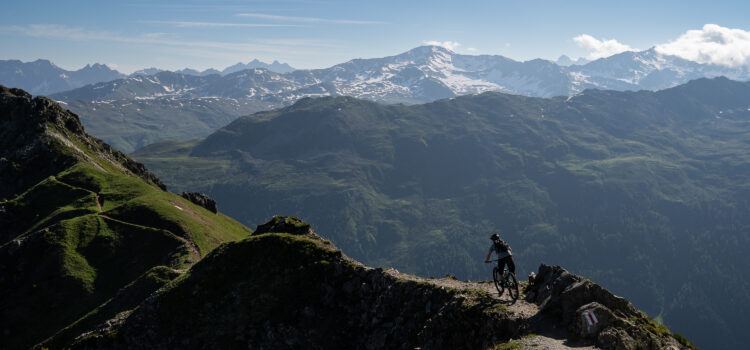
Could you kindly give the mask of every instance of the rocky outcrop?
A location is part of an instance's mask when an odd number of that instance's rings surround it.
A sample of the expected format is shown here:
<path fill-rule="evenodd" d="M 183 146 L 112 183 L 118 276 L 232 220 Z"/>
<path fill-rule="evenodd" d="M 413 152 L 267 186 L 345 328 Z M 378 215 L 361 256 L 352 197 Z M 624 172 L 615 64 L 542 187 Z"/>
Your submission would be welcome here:
<path fill-rule="evenodd" d="M 526 301 L 538 303 L 541 312 L 554 317 L 561 326 L 567 328 L 570 339 L 578 339 L 593 340 L 597 346 L 603 349 L 622 349 L 626 350 L 645 349 L 654 350 L 674 348 L 679 349 L 691 348 L 691 344 L 682 344 L 663 326 L 650 319 L 625 299 L 616 295 L 587 279 L 570 273 L 560 266 L 549 266 L 542 263 L 537 275 L 526 289 L 527 293 Z"/>
<path fill-rule="evenodd" d="M 263 224 L 257 226 L 256 230 L 254 231 L 253 235 L 258 235 L 271 232 L 282 233 L 287 233 L 297 235 L 316 234 L 312 229 L 310 224 L 305 222 L 294 216 L 274 216 L 271 220 Z"/>
<path fill-rule="evenodd" d="M 195 204 L 200 206 L 214 213 L 218 212 L 216 201 L 205 194 L 196 192 L 182 192 L 181 195 L 184 198 Z"/>

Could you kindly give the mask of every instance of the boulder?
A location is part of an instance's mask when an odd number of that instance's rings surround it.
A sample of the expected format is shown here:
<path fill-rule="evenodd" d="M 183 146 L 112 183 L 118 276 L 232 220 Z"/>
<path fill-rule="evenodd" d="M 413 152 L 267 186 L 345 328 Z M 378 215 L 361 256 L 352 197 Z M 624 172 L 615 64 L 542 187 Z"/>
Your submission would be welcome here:
<path fill-rule="evenodd" d="M 200 206 L 214 213 L 218 212 L 216 201 L 208 196 L 204 194 L 196 192 L 182 192 L 181 196 L 195 204 Z"/>
<path fill-rule="evenodd" d="M 535 279 L 530 285 L 526 300 L 530 302 L 535 302 L 540 305 L 540 309 L 558 315 L 565 327 L 575 320 L 577 310 L 582 306 L 590 303 L 596 302 L 604 306 L 620 317 L 626 318 L 631 317 L 639 317 L 640 313 L 625 299 L 617 296 L 591 281 L 570 273 L 560 266 L 550 266 L 542 264 Z"/>
<path fill-rule="evenodd" d="M 598 334 L 603 330 L 614 324 L 618 318 L 605 306 L 596 302 L 592 302 L 578 308 L 575 313 L 575 319 L 573 323 L 570 327 L 570 331 L 576 338 L 595 339 Z"/>

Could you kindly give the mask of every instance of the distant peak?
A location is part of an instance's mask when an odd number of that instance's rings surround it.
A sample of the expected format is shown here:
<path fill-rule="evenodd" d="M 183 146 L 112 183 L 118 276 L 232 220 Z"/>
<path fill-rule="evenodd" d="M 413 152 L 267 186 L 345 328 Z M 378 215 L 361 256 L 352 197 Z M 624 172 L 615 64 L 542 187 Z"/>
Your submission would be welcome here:
<path fill-rule="evenodd" d="M 38 59 L 34 61 L 31 63 L 37 64 L 46 65 L 54 67 L 58 67 L 55 64 L 50 61 L 46 59 Z"/>
<path fill-rule="evenodd" d="M 426 45 L 422 46 L 419 46 L 409 51 L 414 52 L 440 52 L 451 53 L 455 53 L 455 52 L 443 46 L 435 45 Z"/>

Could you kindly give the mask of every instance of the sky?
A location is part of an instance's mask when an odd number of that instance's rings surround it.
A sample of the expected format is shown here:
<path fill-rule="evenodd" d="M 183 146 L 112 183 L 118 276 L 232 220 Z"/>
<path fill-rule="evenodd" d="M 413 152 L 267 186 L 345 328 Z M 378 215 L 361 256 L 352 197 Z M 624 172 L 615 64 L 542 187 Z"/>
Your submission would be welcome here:
<path fill-rule="evenodd" d="M 550 0 L 376 1 L 354 0 L 309 1 L 301 0 L 250 1 L 246 0 L 202 1 L 118 1 L 100 0 L 14 1 L 4 0 L 0 10 L 0 60 L 16 59 L 24 61 L 47 59 L 66 69 L 78 69 L 90 63 L 102 63 L 125 73 L 148 67 L 175 70 L 187 67 L 200 70 L 225 67 L 254 59 L 285 62 L 296 68 L 324 68 L 356 58 L 371 58 L 395 55 L 425 44 L 444 45 L 457 53 L 501 55 L 521 61 L 539 58 L 554 60 L 564 54 L 572 58 L 595 59 L 628 50 L 644 50 L 654 47 L 661 52 L 696 61 L 734 66 L 750 66 L 750 1 L 600 1 Z"/>

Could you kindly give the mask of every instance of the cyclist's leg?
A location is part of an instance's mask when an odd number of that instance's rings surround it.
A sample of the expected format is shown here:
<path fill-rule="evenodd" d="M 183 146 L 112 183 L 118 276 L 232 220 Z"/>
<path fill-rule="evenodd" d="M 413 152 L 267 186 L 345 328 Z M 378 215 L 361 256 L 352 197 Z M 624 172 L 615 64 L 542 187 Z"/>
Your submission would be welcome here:
<path fill-rule="evenodd" d="M 507 259 L 507 264 L 510 272 L 514 274 L 515 276 L 515 265 L 512 256 L 508 256 L 505 260 Z"/>
<path fill-rule="evenodd" d="M 506 262 L 506 258 L 500 258 L 502 259 L 498 259 L 498 269 L 500 273 L 501 281 L 504 275 L 504 269 Z"/>

